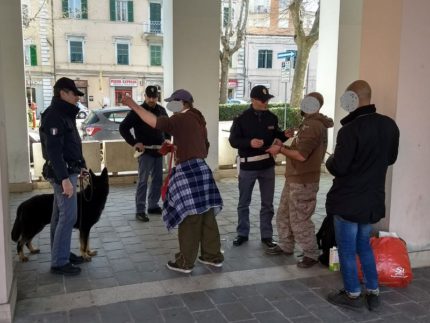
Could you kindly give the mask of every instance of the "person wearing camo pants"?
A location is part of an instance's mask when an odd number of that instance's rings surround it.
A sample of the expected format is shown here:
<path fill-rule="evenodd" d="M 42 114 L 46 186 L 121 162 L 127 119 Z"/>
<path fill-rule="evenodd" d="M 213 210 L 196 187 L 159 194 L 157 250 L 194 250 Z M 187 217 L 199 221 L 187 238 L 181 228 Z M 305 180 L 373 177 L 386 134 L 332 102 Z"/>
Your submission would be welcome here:
<path fill-rule="evenodd" d="M 327 129 L 333 127 L 333 120 L 318 112 L 323 104 L 323 96 L 316 91 L 307 95 L 301 102 L 301 112 L 304 117 L 297 134 L 294 138 L 290 147 L 274 144 L 266 151 L 274 155 L 280 153 L 286 156 L 286 170 L 285 175 L 286 179 L 280 201 L 276 217 L 276 222 L 278 234 L 278 245 L 265 250 L 267 254 L 277 255 L 282 254 L 292 255 L 296 243 L 303 249 L 304 256 L 296 265 L 301 268 L 308 268 L 318 263 L 319 250 L 317 244 L 315 233 L 315 226 L 311 218 L 315 210 L 317 193 L 319 189 L 320 172 L 321 166 L 327 147 Z"/>

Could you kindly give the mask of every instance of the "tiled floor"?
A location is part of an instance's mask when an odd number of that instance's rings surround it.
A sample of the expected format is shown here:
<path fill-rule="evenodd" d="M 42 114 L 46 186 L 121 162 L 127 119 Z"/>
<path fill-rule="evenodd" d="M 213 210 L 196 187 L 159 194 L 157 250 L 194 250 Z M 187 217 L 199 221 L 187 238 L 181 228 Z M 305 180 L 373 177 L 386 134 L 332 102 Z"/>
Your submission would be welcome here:
<path fill-rule="evenodd" d="M 232 246 L 237 221 L 236 206 L 238 198 L 237 178 L 221 179 L 218 184 L 224 200 L 224 208 L 218 219 L 225 259 L 223 269 L 215 269 L 197 263 L 193 272 L 189 276 L 169 271 L 164 266 L 177 250 L 177 236 L 175 231 L 168 234 L 159 216 L 151 216 L 148 223 L 137 222 L 134 217 L 134 185 L 111 187 L 105 211 L 91 233 L 91 247 L 99 252 L 91 262 L 82 265 L 82 275 L 75 277 L 63 277 L 50 274 L 49 227 L 45 229 L 33 242 L 42 250 L 39 255 L 31 255 L 29 263 L 19 263 L 16 258 L 15 269 L 18 279 L 18 299 L 15 322 L 225 322 L 353 322 L 357 321 L 430 322 L 430 268 L 416 269 L 416 280 L 406 289 L 383 289 L 383 305 L 377 313 L 370 313 L 366 310 L 359 313 L 340 310 L 326 303 L 325 296 L 329 289 L 341 287 L 340 276 L 319 265 L 307 270 L 300 270 L 295 266 L 300 250 L 293 256 L 267 256 L 260 242 L 258 216 L 260 200 L 256 185 L 251 207 L 252 223 L 250 241 L 240 247 Z M 324 175 L 321 181 L 318 204 L 314 220 L 318 228 L 325 214 L 324 204 L 326 193 L 331 184 L 331 177 Z M 23 200 L 36 193 L 11 194 L 11 210 L 13 219 L 17 205 Z M 282 176 L 278 176 L 276 181 L 275 208 L 279 200 L 284 180 Z M 77 232 L 73 236 L 72 248 L 78 252 Z"/>

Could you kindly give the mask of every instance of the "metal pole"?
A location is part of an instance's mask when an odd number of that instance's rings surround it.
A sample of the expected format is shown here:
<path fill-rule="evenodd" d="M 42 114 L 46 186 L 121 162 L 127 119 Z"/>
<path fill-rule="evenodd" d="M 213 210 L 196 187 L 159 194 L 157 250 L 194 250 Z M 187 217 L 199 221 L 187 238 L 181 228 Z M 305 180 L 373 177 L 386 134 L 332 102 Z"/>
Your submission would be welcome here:
<path fill-rule="evenodd" d="M 288 94 L 287 96 L 288 83 L 289 82 L 285 81 L 285 96 L 284 113 L 284 125 L 283 130 L 287 129 L 286 128 L 286 124 L 287 110 L 287 104 Z"/>

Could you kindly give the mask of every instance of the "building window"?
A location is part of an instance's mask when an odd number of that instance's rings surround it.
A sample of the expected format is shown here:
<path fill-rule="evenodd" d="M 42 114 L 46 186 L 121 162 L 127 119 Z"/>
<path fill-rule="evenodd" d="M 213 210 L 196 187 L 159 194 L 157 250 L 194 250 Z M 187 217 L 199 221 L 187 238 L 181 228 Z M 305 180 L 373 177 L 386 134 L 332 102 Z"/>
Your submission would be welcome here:
<path fill-rule="evenodd" d="M 151 45 L 150 48 L 150 65 L 153 66 L 161 66 L 162 64 L 162 49 L 160 45 Z"/>
<path fill-rule="evenodd" d="M 29 15 L 29 5 L 27 4 L 22 4 L 22 24 L 27 27 L 28 27 L 30 22 Z"/>
<path fill-rule="evenodd" d="M 159 3 L 150 3 L 150 32 L 153 33 L 161 33 L 161 4 Z"/>
<path fill-rule="evenodd" d="M 62 0 L 62 5 L 63 17 L 66 17 L 76 19 L 88 19 L 88 17 L 87 0 Z"/>
<path fill-rule="evenodd" d="M 229 7 L 224 7 L 223 10 L 223 27 L 225 28 L 234 17 L 234 9 Z"/>
<path fill-rule="evenodd" d="M 25 51 L 24 55 L 25 63 L 26 66 L 37 66 L 37 54 L 36 45 L 25 45 Z"/>
<path fill-rule="evenodd" d="M 288 28 L 289 24 L 289 13 L 288 8 L 290 4 L 290 0 L 279 0 L 279 8 L 278 27 L 281 28 Z"/>
<path fill-rule="evenodd" d="M 270 12 L 270 1 L 268 0 L 251 0 L 249 6 L 251 14 L 252 13 L 264 13 L 266 14 Z"/>
<path fill-rule="evenodd" d="M 110 0 L 110 17 L 111 21 L 133 22 L 133 1 L 127 0 Z"/>
<path fill-rule="evenodd" d="M 271 50 L 259 50 L 258 53 L 258 68 L 272 68 L 272 57 L 273 51 Z"/>
<path fill-rule="evenodd" d="M 117 42 L 116 44 L 116 48 L 117 64 L 120 65 L 129 65 L 129 43 L 127 42 Z"/>
<path fill-rule="evenodd" d="M 83 44 L 83 40 L 78 38 L 72 38 L 70 39 L 69 40 L 69 58 L 71 63 L 83 63 L 84 59 Z"/>

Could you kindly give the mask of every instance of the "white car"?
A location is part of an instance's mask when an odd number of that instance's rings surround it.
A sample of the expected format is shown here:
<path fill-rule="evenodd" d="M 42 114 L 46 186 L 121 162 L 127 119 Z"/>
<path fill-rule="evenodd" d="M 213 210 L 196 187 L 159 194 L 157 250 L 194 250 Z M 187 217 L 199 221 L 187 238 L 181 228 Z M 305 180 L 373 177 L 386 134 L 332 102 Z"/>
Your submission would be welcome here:
<path fill-rule="evenodd" d="M 80 111 L 78 112 L 77 117 L 79 119 L 84 119 L 88 116 L 89 112 L 88 108 L 85 106 L 80 102 L 78 102 L 77 105 Z"/>
<path fill-rule="evenodd" d="M 226 103 L 229 104 L 248 104 L 248 102 L 244 100 L 240 99 L 232 98 L 229 99 L 228 98 Z"/>

